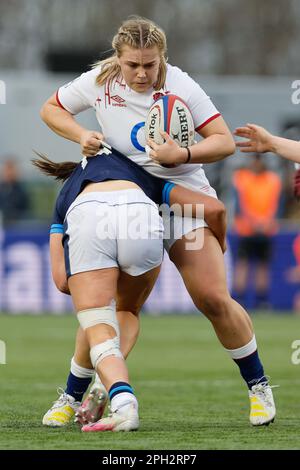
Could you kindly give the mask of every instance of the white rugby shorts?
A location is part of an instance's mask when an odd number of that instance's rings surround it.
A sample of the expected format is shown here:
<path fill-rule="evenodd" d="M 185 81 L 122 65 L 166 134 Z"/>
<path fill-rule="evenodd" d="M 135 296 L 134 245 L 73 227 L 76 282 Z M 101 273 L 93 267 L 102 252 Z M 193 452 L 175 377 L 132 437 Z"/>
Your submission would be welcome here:
<path fill-rule="evenodd" d="M 129 189 L 120 191 L 104 192 L 91 192 L 79 195 L 69 208 L 64 222 L 64 244 L 66 268 L 68 277 L 78 273 L 112 267 L 116 267 L 132 276 L 138 276 L 160 265 L 163 258 L 163 224 L 156 205 L 141 189 Z"/>

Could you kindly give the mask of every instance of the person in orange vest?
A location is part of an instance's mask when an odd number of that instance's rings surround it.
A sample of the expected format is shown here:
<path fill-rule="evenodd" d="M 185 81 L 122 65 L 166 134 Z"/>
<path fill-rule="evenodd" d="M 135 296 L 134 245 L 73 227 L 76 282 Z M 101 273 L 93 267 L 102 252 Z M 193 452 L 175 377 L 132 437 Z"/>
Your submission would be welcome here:
<path fill-rule="evenodd" d="M 272 252 L 272 236 L 278 231 L 277 215 L 282 187 L 280 177 L 275 173 L 267 168 L 260 154 L 253 154 L 249 167 L 236 170 L 233 175 L 233 182 L 236 193 L 236 210 L 234 220 L 234 230 L 239 236 L 239 242 L 235 272 L 235 278 L 234 285 L 236 298 L 244 304 L 249 282 L 250 268 L 253 268 L 255 295 L 255 308 L 268 304 L 269 277 L 269 264 Z"/>

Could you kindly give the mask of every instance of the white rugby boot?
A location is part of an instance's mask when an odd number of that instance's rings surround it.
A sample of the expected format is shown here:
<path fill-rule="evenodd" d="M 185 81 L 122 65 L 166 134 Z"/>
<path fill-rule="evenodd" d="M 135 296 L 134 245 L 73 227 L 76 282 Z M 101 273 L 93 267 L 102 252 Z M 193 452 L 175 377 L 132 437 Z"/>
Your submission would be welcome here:
<path fill-rule="evenodd" d="M 57 391 L 60 395 L 58 399 L 54 402 L 52 406 L 46 413 L 43 418 L 42 423 L 43 425 L 53 427 L 61 427 L 65 426 L 71 422 L 77 410 L 80 405 L 80 402 L 76 402 L 74 397 L 67 394 L 62 388 L 58 388 Z"/>
<path fill-rule="evenodd" d="M 75 416 L 75 422 L 84 425 L 89 423 L 93 423 L 101 419 L 104 413 L 105 408 L 108 400 L 108 395 L 106 390 L 104 386 L 100 383 L 95 383 L 91 388 L 89 393 L 87 397 L 82 404 L 77 410 Z"/>
<path fill-rule="evenodd" d="M 100 420 L 94 423 L 83 426 L 82 429 L 83 432 L 96 432 L 111 431 L 115 432 L 122 431 L 133 431 L 137 430 L 139 426 L 139 422 L 138 411 L 136 402 L 133 402 L 126 406 L 126 410 L 122 412 L 123 407 L 114 411 L 110 413 L 108 417 L 100 419 Z"/>
<path fill-rule="evenodd" d="M 264 382 L 253 385 L 249 391 L 250 407 L 250 423 L 254 426 L 268 425 L 274 421 L 276 413 L 276 409 L 273 396 L 272 389 L 277 386 L 270 386 L 267 382 Z"/>

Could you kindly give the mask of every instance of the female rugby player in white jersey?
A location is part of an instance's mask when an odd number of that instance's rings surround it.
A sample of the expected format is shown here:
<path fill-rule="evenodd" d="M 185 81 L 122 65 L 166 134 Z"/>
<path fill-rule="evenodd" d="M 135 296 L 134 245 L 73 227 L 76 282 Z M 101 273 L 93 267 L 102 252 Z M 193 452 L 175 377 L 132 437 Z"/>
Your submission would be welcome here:
<path fill-rule="evenodd" d="M 82 154 L 86 156 L 96 155 L 104 138 L 111 145 L 153 174 L 198 191 L 216 196 L 204 174 L 201 164 L 218 161 L 232 154 L 235 147 L 229 129 L 210 99 L 196 82 L 181 70 L 166 63 L 166 40 L 164 32 L 152 22 L 146 19 L 135 17 L 123 22 L 112 42 L 114 53 L 111 57 L 96 64 L 94 68 L 58 90 L 44 105 L 41 111 L 42 118 L 50 128 L 63 137 L 80 144 Z M 178 269 L 197 308 L 203 312 L 211 322 L 221 343 L 239 367 L 241 374 L 248 386 L 251 406 L 250 421 L 253 425 L 267 424 L 273 420 L 276 414 L 272 393 L 259 358 L 251 320 L 243 308 L 232 299 L 227 288 L 223 255 L 217 240 L 202 219 L 180 218 L 175 216 L 172 220 L 174 230 L 169 238 L 164 240 L 165 249 L 169 252 L 170 258 Z M 166 142 L 160 146 L 148 141 L 152 149 L 150 153 L 145 152 L 146 145 L 143 128 L 150 106 L 157 97 L 167 93 L 179 95 L 191 110 L 196 130 L 204 139 L 188 149 L 180 148 L 173 140 L 166 136 Z M 90 108 L 94 109 L 102 133 L 84 128 L 76 122 L 74 115 Z M 195 242 L 191 250 L 191 234 L 192 230 Z M 160 164 L 177 166 L 171 168 L 164 167 Z M 203 239 L 198 248 L 195 244 Z M 170 220 L 163 220 L 167 225 Z"/>

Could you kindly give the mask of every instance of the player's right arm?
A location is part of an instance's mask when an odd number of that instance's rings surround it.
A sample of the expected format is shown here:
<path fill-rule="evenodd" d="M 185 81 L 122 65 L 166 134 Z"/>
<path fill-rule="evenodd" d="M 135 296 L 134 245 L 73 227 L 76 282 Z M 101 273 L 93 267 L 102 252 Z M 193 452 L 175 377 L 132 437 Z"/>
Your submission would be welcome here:
<path fill-rule="evenodd" d="M 244 153 L 251 152 L 251 153 L 256 152 L 262 153 L 267 152 L 272 152 L 282 156 L 285 159 L 300 163 L 300 142 L 276 136 L 270 133 L 263 127 L 252 124 L 247 124 L 247 126 L 237 128 L 234 133 L 237 136 L 247 138 L 249 140 L 235 143 Z"/>
<path fill-rule="evenodd" d="M 57 94 L 54 93 L 44 104 L 41 109 L 40 114 L 42 119 L 54 132 L 63 137 L 76 143 L 80 143 L 81 138 L 82 134 L 87 130 L 77 123 L 73 115 L 67 110 L 62 108 L 58 103 L 57 98 Z"/>
<path fill-rule="evenodd" d="M 101 141 L 103 140 L 103 136 L 100 132 L 89 130 L 80 125 L 75 119 L 72 113 L 62 107 L 58 100 L 58 93 L 54 93 L 42 106 L 40 114 L 42 119 L 54 132 L 63 137 L 81 145 L 81 153 L 85 156 L 93 156 L 97 154 L 101 145 Z"/>

